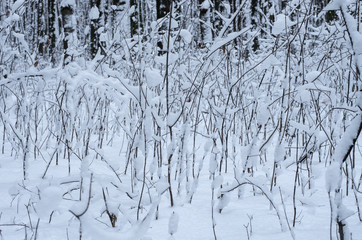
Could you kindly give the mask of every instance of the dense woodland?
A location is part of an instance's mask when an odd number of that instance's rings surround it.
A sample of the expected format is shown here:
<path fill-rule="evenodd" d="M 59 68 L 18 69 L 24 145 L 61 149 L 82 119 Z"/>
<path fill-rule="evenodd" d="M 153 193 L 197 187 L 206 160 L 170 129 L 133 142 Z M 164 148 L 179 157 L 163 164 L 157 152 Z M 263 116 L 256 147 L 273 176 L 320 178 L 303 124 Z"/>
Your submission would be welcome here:
<path fill-rule="evenodd" d="M 362 127 L 362 12 L 362 1 L 356 0 L 123 0 L 1 0 L 0 8 L 0 194 L 0 239 L 192 239 L 187 232 L 199 239 L 311 239 L 362 239 L 362 151 L 360 134 Z M 197 231 L 188 225 L 195 217 L 200 225 Z M 311 213 L 310 208 L 321 209 L 319 213 Z M 237 228 L 231 228 L 233 222 L 240 223 Z M 207 213 L 201 215 L 204 205 Z"/>

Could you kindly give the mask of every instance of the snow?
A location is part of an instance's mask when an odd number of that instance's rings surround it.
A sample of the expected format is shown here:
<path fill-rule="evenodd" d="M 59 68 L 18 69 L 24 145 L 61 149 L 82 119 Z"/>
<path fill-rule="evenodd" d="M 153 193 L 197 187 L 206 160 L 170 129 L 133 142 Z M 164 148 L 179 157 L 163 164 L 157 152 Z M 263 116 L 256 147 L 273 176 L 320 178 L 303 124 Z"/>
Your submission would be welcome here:
<path fill-rule="evenodd" d="M 319 71 L 311 71 L 307 73 L 306 77 L 306 81 L 310 83 L 317 79 L 321 74 L 321 72 Z"/>
<path fill-rule="evenodd" d="M 180 35 L 186 43 L 189 43 L 187 44 L 191 43 L 192 37 L 191 33 L 187 30 L 185 29 L 181 29 L 180 31 Z"/>
<path fill-rule="evenodd" d="M 159 180 L 156 184 L 156 188 L 159 195 L 160 193 L 160 195 L 164 193 L 169 187 L 169 185 L 166 179 L 161 180 L 163 179 Z"/>
<path fill-rule="evenodd" d="M 53 211 L 56 211 L 60 209 L 62 201 L 62 189 L 58 186 L 50 186 L 43 189 L 41 191 L 40 200 L 37 204 L 36 206 L 37 212 L 41 218 L 49 218 Z"/>
<path fill-rule="evenodd" d="M 219 192 L 218 197 L 218 203 L 216 207 L 216 209 L 220 214 L 223 210 L 223 209 L 227 207 L 231 200 L 228 194 L 227 193 L 223 193 Z"/>
<path fill-rule="evenodd" d="M 209 0 L 205 0 L 201 3 L 200 8 L 201 9 L 209 9 L 210 8 L 210 4 Z"/>
<path fill-rule="evenodd" d="M 323 10 L 323 11 L 338 10 L 339 10 L 340 6 L 341 5 L 340 0 L 334 0 L 330 1 L 327 5 Z"/>
<path fill-rule="evenodd" d="M 174 29 L 179 27 L 179 26 L 178 22 L 174 19 L 171 19 L 171 29 Z"/>
<path fill-rule="evenodd" d="M 326 178 L 325 183 L 326 181 L 326 186 L 327 192 L 332 192 L 340 188 L 341 180 L 341 173 L 340 169 L 341 167 L 339 163 L 337 162 L 333 162 L 328 168 L 326 174 Z"/>
<path fill-rule="evenodd" d="M 259 102 L 258 109 L 259 109 L 257 117 L 257 124 L 262 126 L 263 125 L 267 123 L 269 116 L 268 107 L 267 109 L 267 105 L 264 101 L 260 101 L 262 102 Z"/>
<path fill-rule="evenodd" d="M 178 228 L 179 218 L 178 214 L 174 212 L 172 212 L 172 213 L 169 220 L 168 228 L 168 232 L 170 235 L 174 235 L 177 231 Z"/>
<path fill-rule="evenodd" d="M 217 38 L 213 44 L 210 48 L 208 55 L 208 57 L 212 55 L 215 51 L 219 49 L 223 46 L 227 44 L 243 34 L 249 30 L 249 27 L 238 32 L 233 32 L 227 35 L 226 37 L 222 38 Z"/>
<path fill-rule="evenodd" d="M 75 7 L 76 5 L 75 0 L 61 0 L 60 6 L 61 5 L 63 7 L 71 6 Z"/>
<path fill-rule="evenodd" d="M 155 87 L 159 85 L 163 82 L 163 78 L 158 70 L 149 68 L 146 68 L 145 71 L 145 75 L 148 87 Z"/>
<path fill-rule="evenodd" d="M 283 160 L 285 154 L 285 150 L 283 144 L 277 144 L 276 148 L 275 146 L 274 159 L 275 163 L 281 163 Z"/>
<path fill-rule="evenodd" d="M 286 18 L 285 20 L 286 16 L 284 14 L 280 14 L 276 16 L 276 20 L 273 25 L 272 32 L 272 34 L 277 35 L 285 31 L 285 24 Z"/>
<path fill-rule="evenodd" d="M 182 113 L 172 112 L 174 113 L 170 113 L 167 118 L 167 126 L 173 126 L 179 118 L 181 114 Z"/>
<path fill-rule="evenodd" d="M 278 14 L 272 28 L 272 34 L 274 35 L 278 35 L 282 33 L 284 33 L 289 29 L 286 27 L 290 27 L 296 24 L 296 22 L 291 20 L 290 20 L 289 16 L 282 14 Z"/>
<path fill-rule="evenodd" d="M 12 11 L 15 12 L 20 6 L 24 4 L 25 0 L 17 0 L 13 3 L 12 7 Z"/>
<path fill-rule="evenodd" d="M 138 12 L 137 7 L 126 4 L 123 10 L 119 8 L 98 30 L 104 51 L 91 60 L 84 31 L 89 33 L 90 23 L 80 23 L 74 34 L 85 46 L 75 46 L 69 61 L 64 63 L 62 36 L 57 36 L 55 62 L 51 64 L 48 53 L 41 57 L 24 24 L 25 1 L 16 1 L 1 23 L 0 104 L 0 238 L 8 240 L 27 239 L 81 239 L 122 239 L 169 239 L 278 240 L 337 239 L 337 219 L 345 225 L 345 239 L 358 239 L 362 232 L 357 206 L 361 206 L 361 139 L 359 135 L 362 119 L 362 96 L 355 73 L 361 66 L 361 36 L 346 1 L 333 1 L 326 9 L 341 9 L 346 18 L 346 26 L 341 18 L 332 26 L 316 25 L 314 17 L 304 21 L 305 5 L 293 0 L 282 10 L 275 0 L 267 13 L 278 14 L 274 23 L 267 23 L 268 15 L 262 17 L 263 32 L 246 17 L 245 27 L 233 32 L 235 18 L 248 13 L 248 0 L 234 8 L 223 2 L 226 10 L 218 15 L 223 22 L 217 29 L 208 28 L 207 44 L 200 44 L 198 19 L 181 19 L 188 1 L 179 2 L 181 10 L 173 13 L 170 45 L 168 55 L 157 52 L 157 40 L 166 43 L 167 34 L 161 34 L 162 24 L 168 25 L 168 16 L 149 25 L 152 29 L 131 36 L 127 14 Z M 206 0 L 197 6 L 215 17 L 214 1 Z M 94 6 L 81 17 L 100 20 L 100 9 Z M 75 16 L 84 9 L 73 0 L 64 0 L 58 4 L 75 7 Z M 251 44 L 255 36 L 259 37 L 260 49 L 254 52 Z M 166 69 L 168 74 L 167 104 L 164 77 Z M 289 36 L 283 33 L 296 24 Z M 114 20 L 122 25 L 107 24 Z"/>
<path fill-rule="evenodd" d="M 360 125 L 362 121 L 362 115 L 360 112 L 355 118 L 351 123 L 351 124 L 338 142 L 337 146 L 335 150 L 335 154 L 334 159 L 342 165 L 342 161 L 346 154 L 348 150 L 353 144 L 353 140 L 357 138 L 358 137 L 357 135 L 359 132 Z"/>
<path fill-rule="evenodd" d="M 168 61 L 169 65 L 170 65 L 176 62 L 178 58 L 178 54 L 176 53 L 170 52 L 169 55 L 169 57 Z M 165 54 L 161 56 L 156 56 L 155 59 L 156 63 L 158 63 L 166 65 L 166 54 Z"/>
<path fill-rule="evenodd" d="M 290 123 L 291 127 L 292 127 L 301 131 L 303 131 L 311 135 L 316 131 L 312 128 L 311 128 L 307 125 L 305 125 L 301 123 L 299 123 L 295 121 L 290 121 Z"/>
<path fill-rule="evenodd" d="M 223 181 L 223 176 L 221 175 L 217 175 L 219 176 L 216 176 L 211 185 L 211 188 L 214 189 L 218 188 L 222 185 Z"/>
<path fill-rule="evenodd" d="M 157 193 L 163 196 L 160 203 L 160 209 L 158 221 L 147 218 L 145 225 L 134 224 L 132 228 L 126 226 L 130 223 L 124 222 L 125 226 L 120 230 L 107 228 L 101 223 L 95 220 L 93 216 L 97 216 L 96 211 L 85 215 L 82 219 L 85 239 L 97 239 L 101 238 L 114 239 L 134 239 L 136 233 L 146 239 L 167 239 L 170 232 L 175 239 L 186 239 L 195 240 L 201 237 L 212 238 L 210 201 L 211 191 L 208 174 L 203 171 L 191 205 L 181 201 L 173 208 L 168 207 L 169 200 L 167 196 L 168 188 L 167 178 L 157 182 Z M 253 238 L 261 240 L 268 239 L 290 239 L 289 232 L 280 232 L 278 220 L 274 210 L 269 210 L 268 201 L 265 196 L 258 194 L 254 196 L 252 186 L 246 186 L 245 193 L 242 199 L 236 198 L 237 191 L 226 193 L 223 197 L 217 192 L 215 210 L 217 237 L 226 240 L 230 240 L 240 237 L 247 237 L 244 226 L 250 222 L 248 216 L 253 216 L 252 224 L 253 228 Z M 298 192 L 297 210 L 302 212 L 302 224 L 297 224 L 294 230 L 297 239 L 327 239 L 329 232 L 329 209 L 326 191 L 323 185 L 331 190 L 338 187 L 339 164 L 334 164 L 327 170 L 325 178 L 319 175 L 315 175 L 316 187 L 306 192 L 304 196 Z M 71 207 L 62 197 L 66 184 L 60 185 L 56 182 L 70 182 L 78 178 L 64 178 L 59 180 L 53 179 L 53 184 L 40 188 L 40 198 L 35 206 L 41 220 L 40 225 L 47 228 L 40 228 L 39 235 L 44 238 L 49 237 L 60 240 L 65 232 L 58 231 L 73 217 L 66 209 Z M 9 183 L 18 181 L 21 177 L 21 168 L 13 168 L 22 163 L 9 157 L 2 158 L 2 166 L 0 172 L 4 180 L 0 183 L 3 200 L 0 205 L 3 212 L 1 224 L 5 222 L 10 213 L 5 205 L 10 195 L 2 190 L 8 191 L 13 196 L 19 192 L 24 196 L 24 189 L 13 184 L 11 188 L 3 188 Z M 284 189 L 288 189 L 293 184 L 287 180 L 295 174 L 293 169 L 286 169 L 282 174 L 278 175 L 278 182 L 282 184 Z M 216 190 L 223 184 L 234 182 L 233 173 L 224 175 L 217 175 L 212 183 Z M 2 228 L 2 233 L 5 239 L 20 239 L 22 233 L 6 228 Z M 74 218 L 68 230 L 71 237 L 76 239 L 79 224 Z M 350 230 L 355 237 L 360 230 L 359 223 L 350 220 Z M 252 183 L 267 187 L 266 177 L 258 179 L 249 179 Z M 118 154 L 108 148 L 103 152 L 110 158 L 117 158 Z M 100 166 L 100 161 L 91 161 L 91 169 L 97 169 L 105 174 Z M 317 171 L 324 172 L 324 163 L 316 163 L 312 167 Z M 49 176 L 55 171 L 62 172 L 62 166 L 51 165 Z M 349 210 L 342 210 L 341 216 L 351 216 L 347 219 L 355 219 Z M 90 209 L 102 200 L 93 195 Z M 206 152 L 211 151 L 212 141 L 206 141 L 204 147 Z M 354 200 L 352 196 L 348 201 L 345 201 L 346 208 L 351 209 Z M 40 170 L 41 162 L 37 162 L 32 168 L 34 173 Z M 129 200 L 124 199 L 117 202 L 125 209 Z M 292 198 L 286 194 L 283 199 L 289 204 Z M 287 204 L 287 213 L 292 215 L 292 208 Z M 50 214 L 54 210 L 52 222 L 48 224 Z M 279 202 L 278 197 L 269 195 L 275 201 Z M 118 219 L 123 219 L 125 215 L 119 214 Z M 146 222 L 150 225 L 145 232 Z M 95 184 L 94 189 L 94 195 L 97 188 Z M 221 215 L 217 210 L 222 209 Z M 225 185 L 222 189 L 229 189 Z M 85 181 L 86 187 L 89 182 Z M 46 236 L 45 231 L 50 233 Z"/>
<path fill-rule="evenodd" d="M 27 42 L 26 43 L 24 34 L 17 33 L 13 33 L 13 34 L 19 41 L 23 47 L 24 49 L 28 49 L 29 48 Z"/>
<path fill-rule="evenodd" d="M 263 62 L 260 69 L 270 69 L 268 68 L 276 66 L 280 66 L 282 65 L 278 58 L 277 58 L 273 55 L 272 54 L 266 58 Z"/>
<path fill-rule="evenodd" d="M 95 20 L 99 19 L 99 15 L 100 15 L 98 8 L 95 6 L 93 6 L 90 11 L 89 16 L 90 20 Z"/>

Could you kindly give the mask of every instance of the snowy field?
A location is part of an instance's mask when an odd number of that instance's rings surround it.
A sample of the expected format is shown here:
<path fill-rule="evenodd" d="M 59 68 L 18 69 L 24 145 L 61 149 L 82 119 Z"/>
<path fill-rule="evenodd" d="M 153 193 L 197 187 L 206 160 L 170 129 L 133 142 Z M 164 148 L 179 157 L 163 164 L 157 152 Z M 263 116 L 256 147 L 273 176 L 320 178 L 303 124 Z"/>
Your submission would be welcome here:
<path fill-rule="evenodd" d="M 282 166 L 279 170 L 276 188 L 269 192 L 270 182 L 266 177 L 274 161 L 267 163 L 261 169 L 257 169 L 255 176 L 246 178 L 256 186 L 246 185 L 238 190 L 227 193 L 222 202 L 217 197 L 223 189 L 230 189 L 236 183 L 233 174 L 223 174 L 223 179 L 217 181 L 215 188 L 215 203 L 212 209 L 212 185 L 216 183 L 210 179 L 209 165 L 210 151 L 206 156 L 196 192 L 190 204 L 185 193 L 185 184 L 182 184 L 180 194 L 176 193 L 178 183 L 174 182 L 175 206 L 171 208 L 167 191 L 157 195 L 158 189 L 161 193 L 168 186 L 165 179 L 155 190 L 150 190 L 144 200 L 144 207 L 141 211 L 142 221 L 138 222 L 136 216 L 138 195 L 132 192 L 127 176 L 120 174 L 118 179 L 107 164 L 100 159 L 89 159 L 89 168 L 85 170 L 78 159 L 72 159 L 71 175 L 68 175 L 68 165 L 65 159 L 59 159 L 59 165 L 51 164 L 42 180 L 47 164 L 40 159 L 31 162 L 29 166 L 28 180 L 22 181 L 22 160 L 8 154 L 1 155 L 0 177 L 1 213 L 0 225 L 2 240 L 31 239 L 78 239 L 80 222 L 70 211 L 80 211 L 86 207 L 89 186 L 82 195 L 83 200 L 79 202 L 79 176 L 91 172 L 93 182 L 89 206 L 85 214 L 81 216 L 83 239 L 203 239 L 214 239 L 212 215 L 213 209 L 216 239 L 232 240 L 237 239 L 274 240 L 283 239 L 330 239 L 330 205 L 325 180 L 325 162 L 318 162 L 316 156 L 313 162 L 313 174 L 310 178 L 311 189 L 309 189 L 306 174 L 302 175 L 304 190 L 298 189 L 295 197 L 297 214 L 295 227 L 291 227 L 293 215 L 293 191 L 295 172 L 295 166 Z M 346 216 L 351 239 L 362 239 L 362 223 L 358 220 L 355 198 L 351 189 L 349 195 L 343 198 L 343 203 L 349 210 Z M 118 153 L 121 142 L 117 142 L 111 147 L 105 147 L 104 156 L 118 173 L 122 166 L 116 164 L 124 155 Z M 106 189 L 108 210 L 116 213 L 117 220 L 113 229 L 105 208 L 102 188 Z M 276 211 L 271 205 L 268 198 L 273 201 L 280 214 L 280 220 Z M 361 172 L 361 161 L 359 157 L 355 172 Z M 159 202 L 156 221 L 155 203 L 150 203 L 150 198 L 154 202 Z M 89 184 L 89 175 L 82 180 Z M 254 186 L 261 187 L 268 197 Z M 333 222 L 333 231 L 337 231 Z M 222 213 L 218 211 L 222 205 Z M 131 199 L 128 195 L 136 197 Z M 173 232 L 172 238 L 169 231 Z"/>

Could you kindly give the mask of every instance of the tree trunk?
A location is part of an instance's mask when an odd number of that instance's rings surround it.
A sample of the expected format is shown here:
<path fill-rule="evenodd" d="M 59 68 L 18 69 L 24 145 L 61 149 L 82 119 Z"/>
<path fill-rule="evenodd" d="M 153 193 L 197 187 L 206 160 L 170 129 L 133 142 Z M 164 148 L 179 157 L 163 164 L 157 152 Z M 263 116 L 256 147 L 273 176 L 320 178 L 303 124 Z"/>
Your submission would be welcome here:
<path fill-rule="evenodd" d="M 200 14 L 200 41 L 199 46 L 200 48 L 204 48 L 206 43 L 211 41 L 212 39 L 212 33 L 210 27 L 211 26 L 210 19 L 210 10 L 211 6 L 208 0 L 199 0 Z"/>
<path fill-rule="evenodd" d="M 90 19 L 90 50 L 91 58 L 94 58 L 96 55 L 98 50 L 99 44 L 99 34 L 98 30 L 100 26 L 100 22 L 101 14 L 99 10 L 100 8 L 100 0 L 90 0 L 90 4 L 91 10 L 90 9 L 91 14 Z M 95 15 L 97 14 L 98 16 Z"/>
<path fill-rule="evenodd" d="M 71 41 L 72 43 L 71 35 L 74 31 L 75 30 L 74 28 L 72 19 L 74 11 L 73 6 L 69 5 L 67 5 L 61 7 L 62 23 L 64 25 L 62 25 L 64 32 L 63 46 L 64 52 L 64 65 L 68 64 L 71 59 L 70 47 Z"/>

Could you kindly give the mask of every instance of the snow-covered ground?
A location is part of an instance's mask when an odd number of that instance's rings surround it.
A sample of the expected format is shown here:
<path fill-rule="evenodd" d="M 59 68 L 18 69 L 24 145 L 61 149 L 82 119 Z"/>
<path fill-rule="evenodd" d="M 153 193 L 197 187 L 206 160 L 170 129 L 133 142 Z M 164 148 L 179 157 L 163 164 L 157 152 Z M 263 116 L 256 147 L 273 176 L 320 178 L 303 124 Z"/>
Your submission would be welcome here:
<path fill-rule="evenodd" d="M 173 186 L 175 206 L 171 209 L 167 190 L 159 199 L 155 190 L 150 190 L 149 195 L 143 198 L 144 207 L 141 211 L 140 221 L 137 221 L 136 215 L 139 196 L 131 191 L 129 177 L 120 174 L 121 184 L 106 163 L 99 158 L 89 161 L 88 173 L 92 172 L 93 180 L 89 207 L 81 219 L 84 239 L 171 239 L 169 232 L 174 233 L 172 239 L 214 239 L 212 224 L 212 182 L 208 168 L 209 153 L 205 160 L 205 165 L 201 173 L 198 186 L 191 204 L 186 199 L 184 182 L 181 187 L 181 194 L 177 194 L 177 181 Z M 79 180 L 82 173 L 80 161 L 72 158 L 71 173 L 68 177 L 68 162 L 60 158 L 58 167 L 52 162 L 44 179 L 42 179 L 47 163 L 41 159 L 32 160 L 29 165 L 29 180 L 23 181 L 22 160 L 7 153 L 0 157 L 0 197 L 0 226 L 2 238 L 6 240 L 27 239 L 47 239 L 79 239 L 79 220 L 68 210 L 80 211 L 86 207 L 90 174 L 84 177 L 85 187 L 81 202 L 79 198 Z M 220 188 L 215 188 L 214 220 L 217 239 L 229 240 L 238 239 L 272 240 L 291 239 L 294 233 L 296 239 L 330 239 L 330 206 L 325 181 L 325 163 L 316 160 L 311 167 L 313 168 L 312 185 L 310 190 L 307 183 L 303 194 L 300 187 L 297 188 L 296 199 L 297 214 L 295 227 L 291 227 L 293 216 L 293 193 L 295 166 L 281 167 L 278 172 L 277 185 L 269 196 L 277 207 L 282 219 L 278 218 L 276 211 L 271 205 L 267 197 L 259 190 L 251 185 L 243 185 L 243 195 L 238 199 L 238 190 L 226 194 L 226 206 L 220 215 L 218 211 Z M 362 224 L 358 219 L 355 198 L 350 188 L 349 196 L 343 198 L 344 205 L 351 210 L 351 214 L 347 219 L 351 239 L 362 239 Z M 270 172 L 271 161 L 261 169 L 257 169 L 254 177 L 247 178 L 256 185 L 268 190 L 270 183 L 265 176 L 265 172 Z M 119 145 L 115 143 L 113 147 L 106 147 L 105 156 L 115 167 L 117 162 L 122 162 L 122 155 L 119 155 Z M 102 192 L 102 186 L 105 190 L 109 210 L 117 214 L 116 228 L 111 228 L 109 219 L 105 212 L 105 205 Z M 223 174 L 223 189 L 229 189 L 234 183 L 233 173 Z M 160 201 L 157 214 L 159 219 L 155 219 L 155 204 L 150 203 L 150 199 L 155 202 Z M 361 159 L 357 159 L 356 173 L 361 171 Z M 290 228 L 289 230 L 282 202 L 282 196 Z M 119 174 L 123 166 L 119 165 L 116 170 Z M 170 217 L 174 211 L 173 223 L 170 224 Z M 285 227 L 282 232 L 280 220 Z M 126 196 L 133 194 L 134 200 Z M 334 221 L 332 231 L 336 231 Z M 302 179 L 306 177 L 302 170 Z"/>

